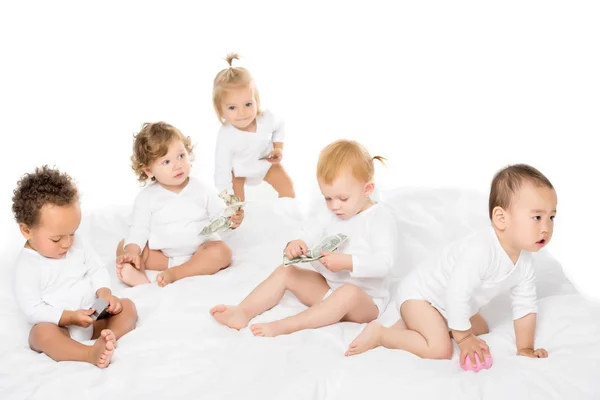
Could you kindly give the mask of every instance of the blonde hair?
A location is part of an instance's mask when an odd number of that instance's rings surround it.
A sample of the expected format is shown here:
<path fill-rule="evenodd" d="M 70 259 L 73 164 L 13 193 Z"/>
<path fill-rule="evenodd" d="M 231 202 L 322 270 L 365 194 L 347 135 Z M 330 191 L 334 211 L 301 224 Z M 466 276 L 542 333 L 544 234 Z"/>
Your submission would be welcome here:
<path fill-rule="evenodd" d="M 138 133 L 134 135 L 133 154 L 131 157 L 132 167 L 137 176 L 139 181 L 145 183 L 149 178 L 144 169 L 151 166 L 153 162 L 167 154 L 169 145 L 175 140 L 181 140 L 190 156 L 193 156 L 193 148 L 190 138 L 183 135 L 180 130 L 165 122 L 160 121 L 153 123 L 144 123 Z M 150 181 L 156 181 L 153 176 Z"/>
<path fill-rule="evenodd" d="M 533 167 L 526 164 L 515 164 L 504 168 L 497 172 L 492 180 L 489 201 L 489 217 L 492 219 L 494 207 L 500 207 L 507 210 L 510 206 L 512 198 L 520 188 L 523 182 L 527 181 L 538 187 L 546 187 L 554 189 L 551 183 L 540 171 Z"/>
<path fill-rule="evenodd" d="M 383 164 L 386 159 L 380 156 L 371 157 L 367 149 L 362 145 L 355 141 L 342 139 L 344 140 L 338 140 L 328 145 L 321 151 L 317 166 L 317 178 L 321 180 L 328 185 L 344 171 L 350 170 L 354 178 L 362 182 L 368 182 L 373 180 L 374 174 L 374 164 L 373 160 L 377 160 Z"/>
<path fill-rule="evenodd" d="M 229 53 L 225 59 L 229 65 L 229 67 L 222 70 L 215 77 L 213 85 L 213 106 L 219 120 L 222 124 L 225 124 L 225 119 L 222 114 L 221 105 L 223 94 L 229 90 L 233 90 L 241 88 L 248 87 L 252 89 L 256 102 L 257 114 L 262 116 L 262 111 L 260 107 L 260 100 L 259 93 L 252 76 L 248 70 L 242 67 L 233 67 L 232 63 L 234 59 L 239 60 L 240 56 L 236 53 Z"/>

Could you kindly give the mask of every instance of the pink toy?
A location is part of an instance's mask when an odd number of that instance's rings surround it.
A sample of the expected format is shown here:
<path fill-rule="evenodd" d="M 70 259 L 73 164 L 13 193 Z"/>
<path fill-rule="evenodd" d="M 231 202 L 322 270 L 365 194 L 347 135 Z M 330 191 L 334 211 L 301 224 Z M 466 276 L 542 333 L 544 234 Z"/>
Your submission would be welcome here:
<path fill-rule="evenodd" d="M 461 363 L 460 365 L 463 370 L 467 371 L 472 370 L 470 371 L 478 372 L 483 369 L 489 369 L 492 365 L 492 359 L 491 354 L 484 353 L 484 361 L 483 365 L 480 361 L 478 354 L 475 354 L 476 365 L 472 365 L 471 362 L 470 357 L 466 356 L 464 364 Z"/>

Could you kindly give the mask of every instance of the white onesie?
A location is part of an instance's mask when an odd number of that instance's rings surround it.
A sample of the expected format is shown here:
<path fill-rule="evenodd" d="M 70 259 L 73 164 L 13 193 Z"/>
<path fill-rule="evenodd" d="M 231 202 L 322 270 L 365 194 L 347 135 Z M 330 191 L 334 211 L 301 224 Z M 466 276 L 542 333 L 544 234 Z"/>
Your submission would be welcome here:
<path fill-rule="evenodd" d="M 215 186 L 220 192 L 224 189 L 232 190 L 232 170 L 236 177 L 245 177 L 248 185 L 259 185 L 263 180 L 272 164 L 267 161 L 259 159 L 269 154 L 273 149 L 273 142 L 284 142 L 284 123 L 266 109 L 262 114 L 256 117 L 256 132 L 250 132 L 242 131 L 227 123 L 220 128 L 218 134 L 215 157 Z"/>
<path fill-rule="evenodd" d="M 188 183 L 179 194 L 164 188 L 156 182 L 143 189 L 137 196 L 135 201 L 130 228 L 124 242 L 124 246 L 132 243 L 137 244 L 142 251 L 147 244 L 150 250 L 161 250 L 169 259 L 169 268 L 180 265 L 189 260 L 201 245 L 206 242 L 220 239 L 219 235 L 204 236 L 200 235 L 201 230 L 226 207 L 224 201 L 218 197 L 214 190 L 191 176 Z"/>
<path fill-rule="evenodd" d="M 494 229 L 490 227 L 452 243 L 445 248 L 440 255 L 428 260 L 414 270 L 409 275 L 399 286 L 397 304 L 399 309 L 404 301 L 413 299 L 429 301 L 446 318 L 449 329 L 464 331 L 471 328 L 469 319 L 501 292 L 511 291 L 513 319 L 518 319 L 530 313 L 537 313 L 537 301 L 534 270 L 532 264 L 532 256 L 530 252 L 522 251 L 516 264 L 512 263 L 511 259 L 501 246 Z"/>
<path fill-rule="evenodd" d="M 58 259 L 47 258 L 32 249 L 26 248 L 22 249 L 16 261 L 15 284 L 15 292 L 17 303 L 21 311 L 31 325 L 47 322 L 58 325 L 62 315 L 65 310 L 73 311 L 91 308 L 96 298 L 96 291 L 101 288 L 110 288 L 110 280 L 107 270 L 97 254 L 83 239 L 80 235 L 76 234 L 73 245 L 69 250 L 64 258 Z M 87 328 L 76 326 L 68 326 L 69 333 L 74 340 L 83 341 L 91 339 L 93 332 L 93 325 Z"/>
<path fill-rule="evenodd" d="M 389 301 L 389 282 L 388 275 L 391 271 L 396 258 L 396 251 L 398 239 L 397 227 L 392 212 L 384 205 L 379 203 L 346 220 L 341 219 L 328 210 L 320 212 L 306 223 L 303 233 L 299 239 L 303 239 L 309 248 L 313 247 L 326 237 L 340 233 L 347 235 L 349 239 L 340 246 L 338 252 L 352 256 L 353 272 L 345 270 L 335 273 L 330 271 L 317 261 L 312 263 L 313 268 L 325 278 L 331 290 L 325 297 L 344 284 L 352 284 L 362 289 L 371 297 L 382 315 Z"/>

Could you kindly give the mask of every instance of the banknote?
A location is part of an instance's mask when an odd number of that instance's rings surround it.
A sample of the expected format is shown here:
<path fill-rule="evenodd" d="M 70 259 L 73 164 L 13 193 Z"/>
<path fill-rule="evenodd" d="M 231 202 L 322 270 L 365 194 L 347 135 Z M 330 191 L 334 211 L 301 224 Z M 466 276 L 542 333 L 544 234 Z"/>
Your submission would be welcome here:
<path fill-rule="evenodd" d="M 226 206 L 219 216 L 210 221 L 210 223 L 201 230 L 200 235 L 207 236 L 212 234 L 229 230 L 233 225 L 229 217 L 233 216 L 237 212 L 243 209 L 245 202 L 240 201 L 239 197 L 229 193 L 227 188 L 217 195 L 225 202 Z"/>
<path fill-rule="evenodd" d="M 284 253 L 283 260 L 283 265 L 285 266 L 293 264 L 311 262 L 315 261 L 323 257 L 320 251 L 332 252 L 338 249 L 341 244 L 345 242 L 349 236 L 339 233 L 335 235 L 329 236 L 324 239 L 317 245 L 311 249 L 305 254 L 295 258 L 289 259 Z"/>
<path fill-rule="evenodd" d="M 228 216 L 223 215 L 212 220 L 208 225 L 204 227 L 200 233 L 200 235 L 204 236 L 208 236 L 216 233 L 229 230 L 232 226 L 232 222 Z"/>

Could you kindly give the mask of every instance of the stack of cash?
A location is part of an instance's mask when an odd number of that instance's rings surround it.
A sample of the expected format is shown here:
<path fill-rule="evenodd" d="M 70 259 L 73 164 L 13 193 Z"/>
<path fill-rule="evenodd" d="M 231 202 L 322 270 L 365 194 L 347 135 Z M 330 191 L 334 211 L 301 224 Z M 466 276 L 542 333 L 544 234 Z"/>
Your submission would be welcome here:
<path fill-rule="evenodd" d="M 307 254 L 291 259 L 289 259 L 284 253 L 283 260 L 283 265 L 285 266 L 299 263 L 303 263 L 315 261 L 323 257 L 320 251 L 332 252 L 337 250 L 341 244 L 345 242 L 349 236 L 339 233 L 335 235 L 329 236 L 324 239 L 316 246 L 313 249 L 309 250 Z"/>
<path fill-rule="evenodd" d="M 235 213 L 243 209 L 245 202 L 241 202 L 239 198 L 233 194 L 229 194 L 227 190 L 224 190 L 218 195 L 225 203 L 227 207 L 224 210 L 221 215 L 212 220 L 208 225 L 204 227 L 200 233 L 200 235 L 205 236 L 211 235 L 215 233 L 230 230 L 233 224 L 230 219 Z"/>

